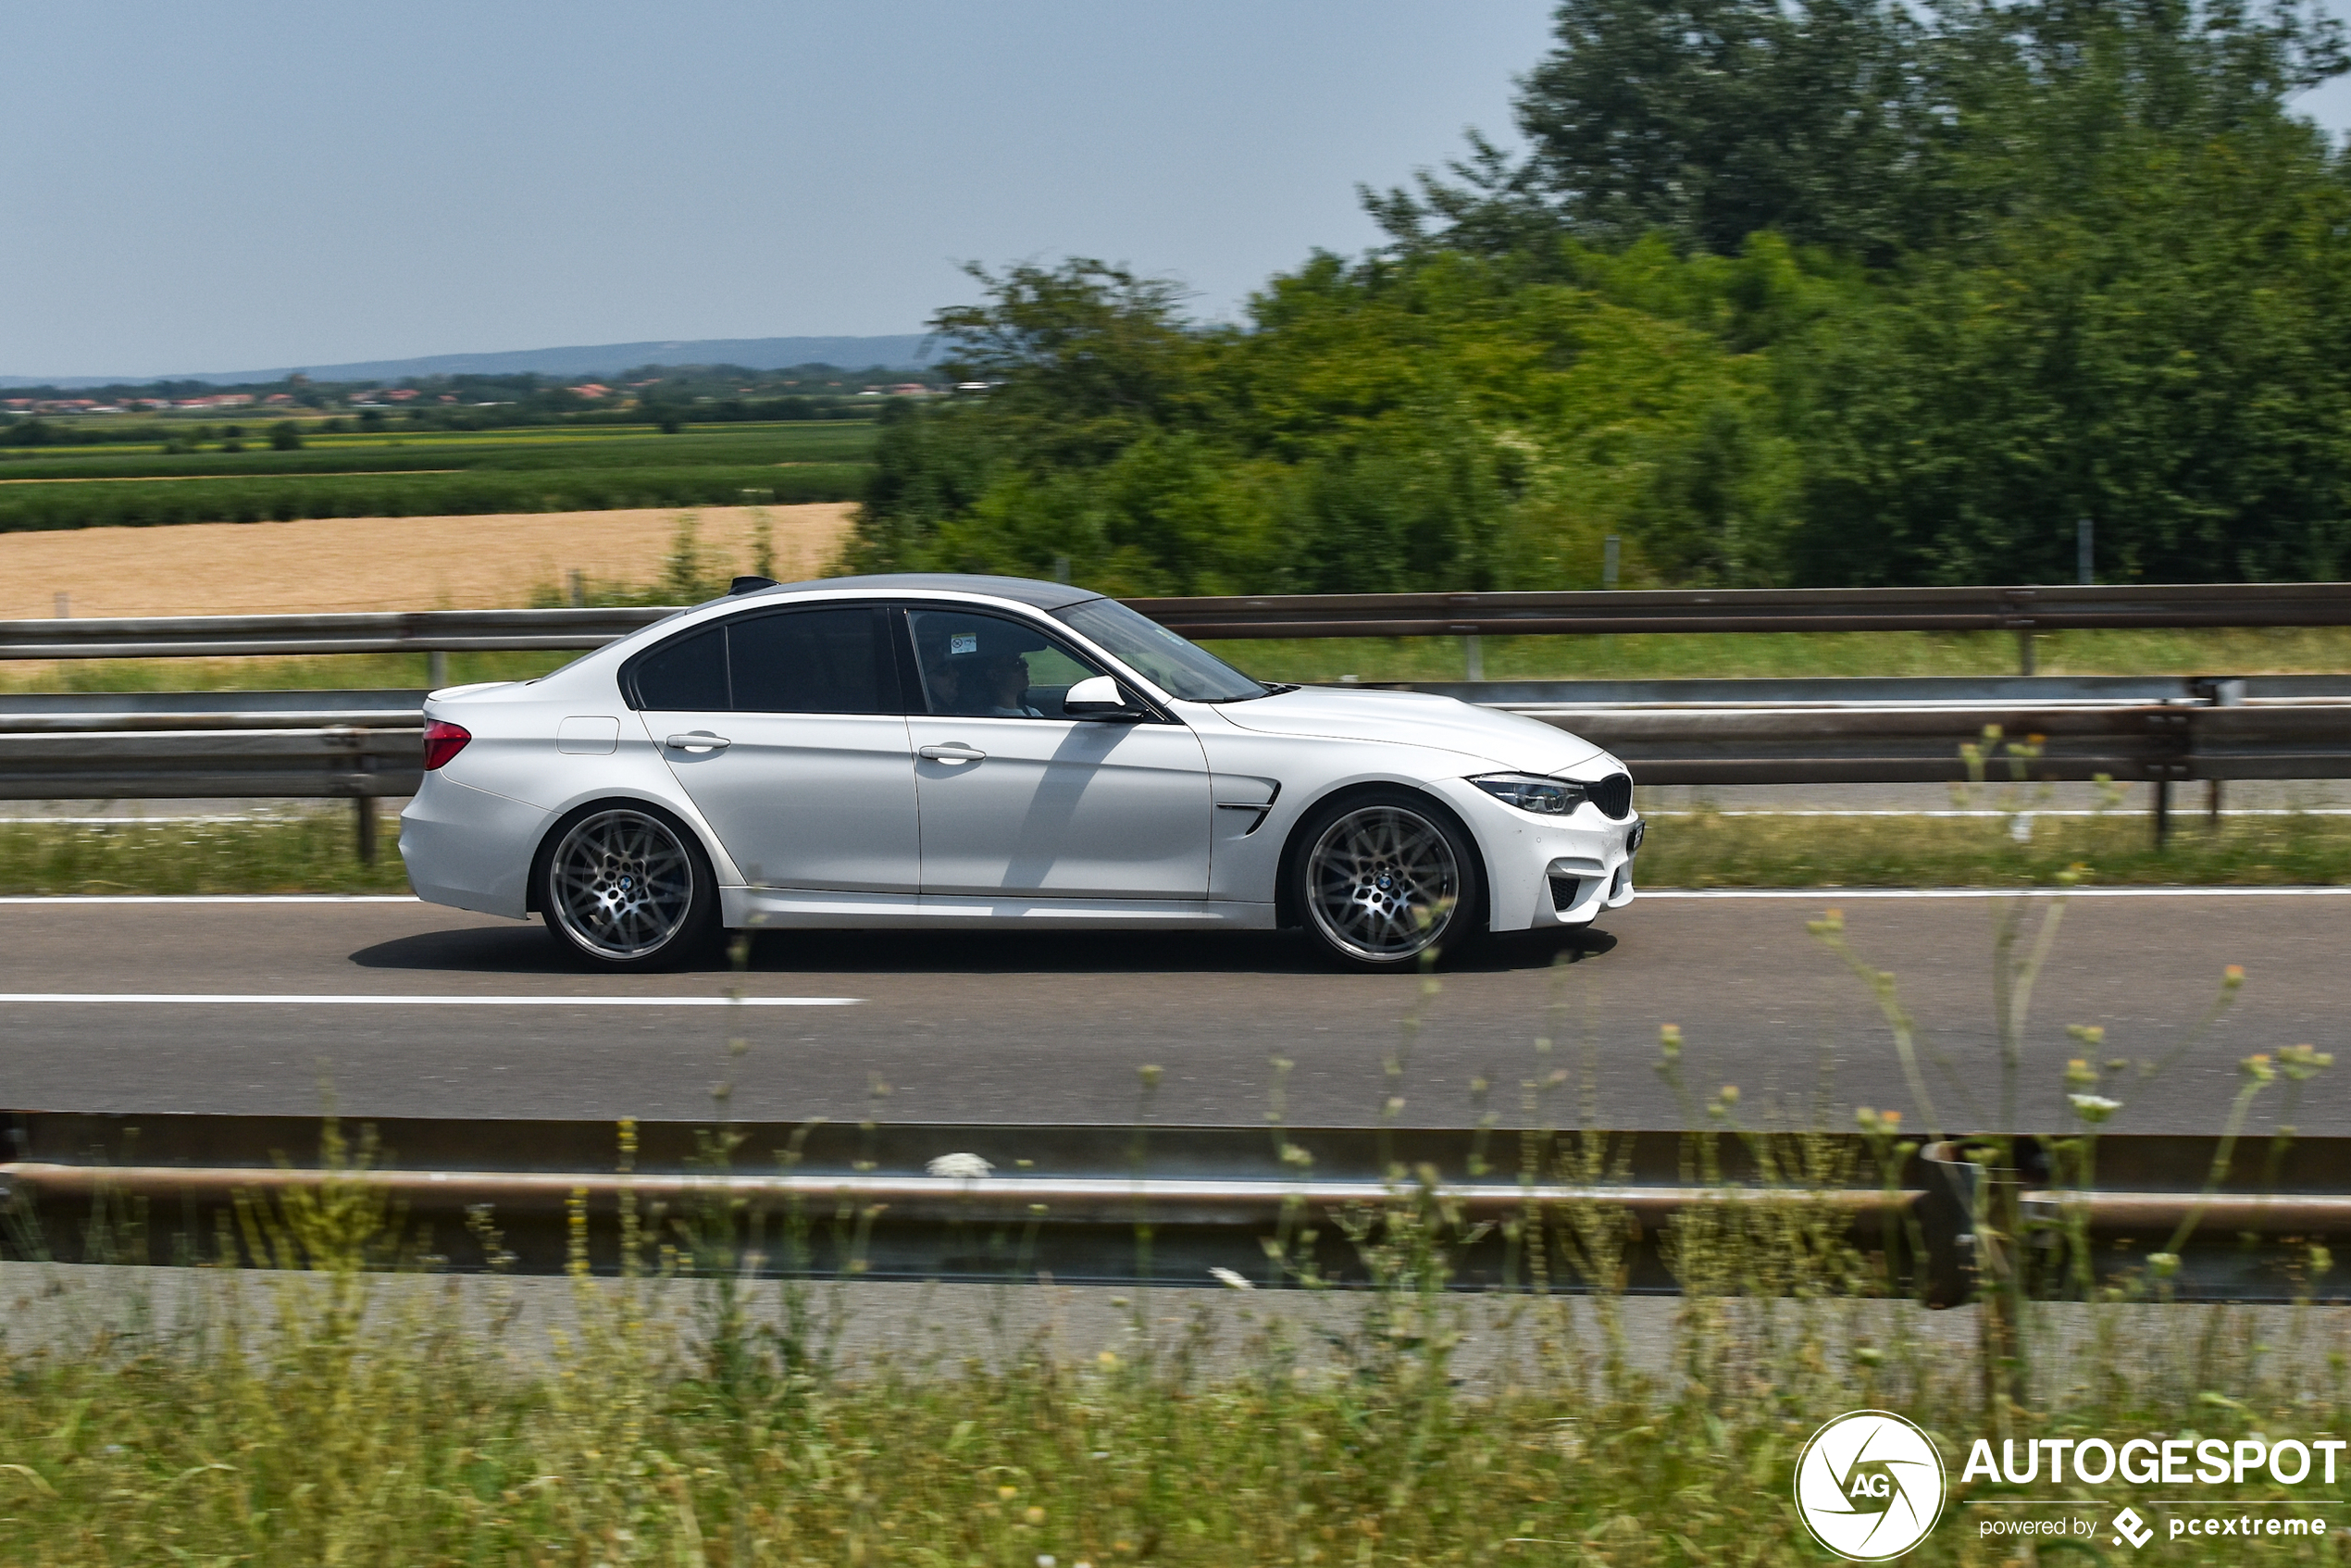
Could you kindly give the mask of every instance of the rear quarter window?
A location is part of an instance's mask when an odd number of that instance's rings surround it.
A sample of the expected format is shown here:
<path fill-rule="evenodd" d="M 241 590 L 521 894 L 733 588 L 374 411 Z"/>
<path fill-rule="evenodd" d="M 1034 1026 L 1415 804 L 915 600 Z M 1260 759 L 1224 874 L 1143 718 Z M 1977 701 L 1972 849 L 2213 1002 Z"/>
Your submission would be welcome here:
<path fill-rule="evenodd" d="M 629 682 L 638 709 L 659 711 L 723 711 L 731 707 L 727 658 L 726 629 L 723 625 L 707 628 L 673 640 L 639 657 L 629 668 Z"/>

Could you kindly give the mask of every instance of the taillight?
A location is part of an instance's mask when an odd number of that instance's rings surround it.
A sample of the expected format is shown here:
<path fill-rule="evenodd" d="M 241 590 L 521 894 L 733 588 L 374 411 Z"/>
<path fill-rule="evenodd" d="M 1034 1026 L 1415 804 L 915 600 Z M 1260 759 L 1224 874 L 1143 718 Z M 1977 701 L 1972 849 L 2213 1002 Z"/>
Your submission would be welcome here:
<path fill-rule="evenodd" d="M 438 720 L 429 720 L 425 726 L 423 740 L 423 765 L 426 771 L 437 770 L 454 758 L 471 740 L 470 732 L 459 726 Z"/>

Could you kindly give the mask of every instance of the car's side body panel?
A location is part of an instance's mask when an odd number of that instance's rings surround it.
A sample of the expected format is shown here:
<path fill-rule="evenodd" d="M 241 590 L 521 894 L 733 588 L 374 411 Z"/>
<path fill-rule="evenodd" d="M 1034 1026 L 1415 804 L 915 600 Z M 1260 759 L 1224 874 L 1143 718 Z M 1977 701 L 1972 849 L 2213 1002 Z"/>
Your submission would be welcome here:
<path fill-rule="evenodd" d="M 1185 726 L 1020 718 L 923 716 L 911 720 L 923 832 L 921 890 L 925 896 L 1200 900 L 1207 898 L 1213 810 L 1208 770 L 1199 740 Z"/>
<path fill-rule="evenodd" d="M 913 893 L 920 887 L 921 839 L 907 722 L 903 716 L 664 712 L 641 716 L 677 786 L 694 802 L 752 887 Z"/>

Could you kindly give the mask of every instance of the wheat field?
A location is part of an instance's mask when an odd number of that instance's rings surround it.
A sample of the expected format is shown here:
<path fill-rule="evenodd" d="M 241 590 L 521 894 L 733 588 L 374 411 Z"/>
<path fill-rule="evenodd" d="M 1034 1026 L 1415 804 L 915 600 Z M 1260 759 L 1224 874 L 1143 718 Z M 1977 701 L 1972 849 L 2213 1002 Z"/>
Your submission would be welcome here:
<path fill-rule="evenodd" d="M 75 617 L 350 612 L 520 606 L 578 572 L 591 582 L 637 585 L 656 579 L 683 513 L 675 507 L 626 510 L 111 528 L 0 534 L 0 619 L 50 617 L 62 592 Z M 775 575 L 787 579 L 816 574 L 837 551 L 854 506 L 834 504 L 699 509 L 699 547 L 749 571 L 754 522 L 763 510 L 770 520 Z"/>

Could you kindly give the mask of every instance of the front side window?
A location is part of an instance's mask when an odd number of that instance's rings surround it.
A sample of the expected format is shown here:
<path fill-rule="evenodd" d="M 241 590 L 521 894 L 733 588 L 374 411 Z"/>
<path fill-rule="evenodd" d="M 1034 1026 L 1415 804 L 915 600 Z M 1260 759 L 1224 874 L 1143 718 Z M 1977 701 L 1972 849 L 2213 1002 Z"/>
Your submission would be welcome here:
<path fill-rule="evenodd" d="M 915 608 L 907 613 L 924 695 L 932 715 L 981 717 L 1067 718 L 1062 701 L 1071 684 L 1105 673 L 1077 657 L 1046 633 L 1023 622 L 982 612 Z"/>
<path fill-rule="evenodd" d="M 683 635 L 643 654 L 629 666 L 628 677 L 639 708 L 654 711 L 835 714 L 895 714 L 903 710 L 896 696 L 896 672 L 877 607 L 862 604 L 740 616 Z"/>

